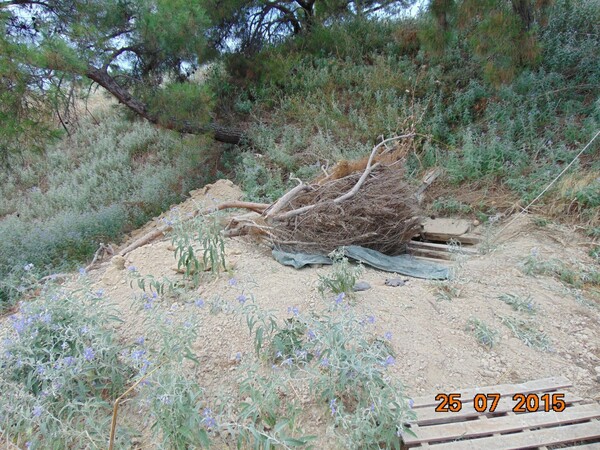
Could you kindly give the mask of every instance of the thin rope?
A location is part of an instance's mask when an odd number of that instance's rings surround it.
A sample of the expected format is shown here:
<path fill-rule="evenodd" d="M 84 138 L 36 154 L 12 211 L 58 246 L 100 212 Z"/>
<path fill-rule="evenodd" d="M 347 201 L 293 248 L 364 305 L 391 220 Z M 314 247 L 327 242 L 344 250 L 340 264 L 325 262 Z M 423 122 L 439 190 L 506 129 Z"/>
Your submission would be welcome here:
<path fill-rule="evenodd" d="M 531 206 L 541 198 L 576 161 L 589 147 L 595 140 L 600 134 L 600 129 L 595 135 L 588 143 L 574 158 L 552 181 L 551 183 L 547 185 L 545 189 L 520 212 L 505 226 L 495 235 L 498 236 L 504 231 L 512 224 L 522 215 L 526 213 Z"/>

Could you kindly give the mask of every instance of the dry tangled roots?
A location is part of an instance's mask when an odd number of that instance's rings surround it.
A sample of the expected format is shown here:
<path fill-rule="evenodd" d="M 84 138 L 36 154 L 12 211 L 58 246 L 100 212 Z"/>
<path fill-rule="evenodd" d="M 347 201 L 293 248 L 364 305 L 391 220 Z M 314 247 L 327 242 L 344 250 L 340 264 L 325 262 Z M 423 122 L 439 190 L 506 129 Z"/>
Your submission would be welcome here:
<path fill-rule="evenodd" d="M 358 245 L 377 250 L 390 255 L 402 253 L 405 248 L 405 243 L 420 231 L 420 221 L 417 202 L 410 187 L 403 181 L 401 170 L 393 167 L 383 167 L 372 171 L 353 197 L 339 202 L 333 201 L 350 190 L 358 181 L 361 174 L 352 174 L 342 179 L 334 180 L 320 186 L 310 186 L 310 190 L 291 200 L 279 215 L 275 215 L 269 222 L 270 228 L 269 239 L 273 245 L 288 249 L 323 252 L 327 253 L 341 246 Z M 286 214 L 313 205 L 315 206 L 300 214 L 290 215 Z"/>
<path fill-rule="evenodd" d="M 219 210 L 238 208 L 249 210 L 254 213 L 232 218 L 225 231 L 225 236 L 253 235 L 265 240 L 273 246 L 285 249 L 327 253 L 341 246 L 359 245 L 393 255 L 403 252 L 407 241 L 421 230 L 417 194 L 403 180 L 401 165 L 379 157 L 389 152 L 385 146 L 390 142 L 414 135 L 409 134 L 386 140 L 375 146 L 362 172 L 355 172 L 340 178 L 313 184 L 300 183 L 271 205 L 267 204 L 244 202 L 228 202 L 207 210 L 197 211 L 194 215 L 209 214 Z M 169 231 L 171 227 L 163 226 L 137 240 L 118 254 L 124 255 L 136 248 L 147 243 Z"/>

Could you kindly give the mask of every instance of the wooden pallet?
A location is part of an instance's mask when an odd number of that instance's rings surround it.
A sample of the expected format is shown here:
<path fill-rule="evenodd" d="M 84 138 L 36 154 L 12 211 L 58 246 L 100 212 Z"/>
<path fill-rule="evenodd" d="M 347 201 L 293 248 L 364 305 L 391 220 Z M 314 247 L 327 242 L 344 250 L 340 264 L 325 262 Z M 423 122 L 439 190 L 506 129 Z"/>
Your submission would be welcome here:
<path fill-rule="evenodd" d="M 459 391 L 462 407 L 459 412 L 436 412 L 435 408 L 441 403 L 433 395 L 414 399 L 413 408 L 417 415 L 416 421 L 410 427 L 416 436 L 404 435 L 404 449 L 463 450 L 486 450 L 573 448 L 580 450 L 600 449 L 600 405 L 596 403 L 584 404 L 582 399 L 564 390 L 572 385 L 569 380 L 563 377 L 555 377 L 518 384 L 506 384 Z M 517 402 L 512 397 L 516 394 L 537 394 L 540 399 L 543 393 L 564 393 L 564 400 L 567 406 L 562 412 L 545 412 L 540 401 L 540 408 L 536 412 L 518 413 L 512 412 Z M 501 396 L 494 413 L 478 412 L 473 407 L 473 397 L 479 394 L 499 393 Z"/>
<path fill-rule="evenodd" d="M 426 219 L 423 223 L 423 229 L 416 237 L 407 244 L 407 252 L 419 258 L 437 260 L 451 260 L 455 259 L 456 246 L 449 246 L 448 242 L 453 241 L 458 242 L 461 246 L 459 250 L 463 255 L 471 256 L 478 254 L 475 245 L 481 241 L 481 235 L 472 229 L 472 225 L 470 221 L 459 219 L 445 219 Z"/>
<path fill-rule="evenodd" d="M 462 246 L 459 248 L 445 244 L 412 240 L 407 243 L 407 252 L 415 256 L 426 258 L 446 260 L 454 260 L 458 254 L 469 256 L 477 255 L 478 251 L 472 247 Z"/>

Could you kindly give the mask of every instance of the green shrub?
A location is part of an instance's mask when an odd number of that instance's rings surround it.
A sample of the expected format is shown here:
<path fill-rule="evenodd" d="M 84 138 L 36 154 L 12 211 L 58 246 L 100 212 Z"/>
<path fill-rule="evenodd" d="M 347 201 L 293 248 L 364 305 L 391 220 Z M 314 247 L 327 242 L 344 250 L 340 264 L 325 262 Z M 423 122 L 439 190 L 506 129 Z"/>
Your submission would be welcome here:
<path fill-rule="evenodd" d="M 474 318 L 469 318 L 466 325 L 465 329 L 475 337 L 480 344 L 490 349 L 494 347 L 497 343 L 499 338 L 499 332 L 491 328 L 481 320 Z"/>
<path fill-rule="evenodd" d="M 0 397 L 0 434 L 7 440 L 21 447 L 28 441 L 28 448 L 64 448 L 87 445 L 104 447 L 109 431 L 113 400 L 122 393 L 133 372 L 133 368 L 120 359 L 120 343 L 108 325 L 117 320 L 102 291 L 90 292 L 84 288 L 69 292 L 45 286 L 38 301 L 22 304 L 18 312 L 11 317 L 12 329 L 4 343 L 4 354 L 0 356 L 0 383 L 3 393 Z"/>
<path fill-rule="evenodd" d="M 4 198 L 1 207 L 9 215 L 0 219 L 0 234 L 4 237 L 0 242 L 0 309 L 10 305 L 15 297 L 15 291 L 2 287 L 4 278 L 18 279 L 22 274 L 22 267 L 32 262 L 44 274 L 76 267 L 84 262 L 97 250 L 99 243 L 118 242 L 125 233 L 131 231 L 184 197 L 188 191 L 208 180 L 201 153 L 197 148 L 203 141 L 197 138 L 180 138 L 176 134 L 159 130 L 148 124 L 127 122 L 114 115 L 106 114 L 98 126 L 86 120 L 72 136 L 47 148 L 44 156 L 29 155 L 33 163 L 14 167 L 9 172 L 0 172 L 0 197 Z"/>
<path fill-rule="evenodd" d="M 294 399 L 287 389 L 280 391 L 275 387 L 290 384 L 300 390 L 308 389 L 316 402 L 332 420 L 341 443 L 344 447 L 377 448 L 400 448 L 400 437 L 409 431 L 406 425 L 414 416 L 411 407 L 411 400 L 406 397 L 401 386 L 389 378 L 386 374 L 388 368 L 396 363 L 395 355 L 390 343 L 391 335 L 388 331 L 383 337 L 373 333 L 372 325 L 376 320 L 375 316 L 359 317 L 341 294 L 331 304 L 327 311 L 321 314 L 305 314 L 292 305 L 288 309 L 292 317 L 281 324 L 249 302 L 241 310 L 254 336 L 256 349 L 271 369 L 260 378 L 260 392 L 280 392 L 279 397 L 275 396 L 265 403 L 261 397 L 253 397 L 251 404 L 258 414 L 253 416 L 254 426 L 272 428 L 282 415 L 284 406 Z M 242 385 L 257 385 L 256 375 L 254 371 L 246 377 Z M 294 417 L 296 413 L 288 410 L 287 418 Z M 288 402 L 284 401 L 286 397 L 292 397 Z"/>
<path fill-rule="evenodd" d="M 323 275 L 319 275 L 318 289 L 321 294 L 330 293 L 341 295 L 346 295 L 350 296 L 354 293 L 353 289 L 364 269 L 361 265 L 352 265 L 344 255 L 342 250 L 338 250 L 333 252 L 329 255 L 333 262 L 331 274 L 327 276 Z"/>

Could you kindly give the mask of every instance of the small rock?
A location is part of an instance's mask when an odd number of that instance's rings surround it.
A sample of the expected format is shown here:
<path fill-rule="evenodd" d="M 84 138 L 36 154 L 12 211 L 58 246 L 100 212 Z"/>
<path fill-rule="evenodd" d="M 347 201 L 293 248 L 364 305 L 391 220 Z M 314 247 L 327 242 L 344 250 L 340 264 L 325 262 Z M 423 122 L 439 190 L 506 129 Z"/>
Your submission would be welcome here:
<path fill-rule="evenodd" d="M 494 378 L 498 375 L 497 374 L 489 370 L 483 370 L 480 372 L 482 376 L 489 378 Z"/>
<path fill-rule="evenodd" d="M 395 287 L 404 286 L 408 280 L 408 279 L 395 278 L 385 279 L 385 285 L 388 286 Z"/>
<path fill-rule="evenodd" d="M 371 285 L 368 283 L 364 281 L 360 281 L 354 285 L 353 290 L 354 292 L 365 291 L 371 289 Z"/>
<path fill-rule="evenodd" d="M 594 368 L 595 371 L 598 376 L 600 376 L 600 366 L 598 366 Z"/>
<path fill-rule="evenodd" d="M 125 259 L 124 257 L 119 255 L 116 255 L 112 257 L 111 261 L 113 266 L 114 266 L 119 270 L 123 270 L 125 267 Z"/>

